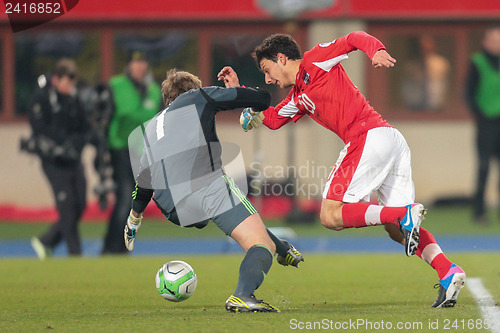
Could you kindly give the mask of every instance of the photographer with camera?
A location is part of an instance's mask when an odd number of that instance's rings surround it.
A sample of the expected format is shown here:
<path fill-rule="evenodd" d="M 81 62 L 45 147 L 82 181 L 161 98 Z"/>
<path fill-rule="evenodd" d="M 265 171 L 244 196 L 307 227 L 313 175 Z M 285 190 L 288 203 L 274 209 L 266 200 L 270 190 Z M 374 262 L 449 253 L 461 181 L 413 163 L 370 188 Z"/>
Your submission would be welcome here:
<path fill-rule="evenodd" d="M 21 143 L 21 149 L 37 154 L 41 158 L 42 168 L 51 186 L 59 215 L 59 219 L 50 227 L 48 231 L 39 237 L 33 237 L 31 243 L 33 248 L 40 259 L 44 260 L 63 239 L 67 243 L 68 254 L 76 256 L 81 255 L 81 242 L 78 228 L 78 224 L 86 205 L 86 182 L 83 166 L 81 162 L 81 153 L 88 139 L 89 124 L 76 88 L 77 76 L 77 67 L 74 61 L 70 59 L 61 59 L 56 64 L 53 72 L 48 79 L 43 75 L 39 77 L 38 82 L 39 87 L 35 92 L 30 103 L 29 116 L 33 134 L 31 138 Z"/>

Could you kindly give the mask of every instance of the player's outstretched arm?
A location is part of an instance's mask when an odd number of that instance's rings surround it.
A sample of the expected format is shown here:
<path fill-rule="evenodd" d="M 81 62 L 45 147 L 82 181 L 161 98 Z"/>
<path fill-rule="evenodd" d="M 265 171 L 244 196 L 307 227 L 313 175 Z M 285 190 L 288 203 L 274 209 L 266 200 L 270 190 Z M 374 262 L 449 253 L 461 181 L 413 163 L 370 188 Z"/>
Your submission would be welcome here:
<path fill-rule="evenodd" d="M 226 66 L 218 73 L 217 77 L 219 81 L 223 81 L 225 85 L 226 88 L 235 87 L 240 87 L 240 85 L 238 77 L 235 71 L 230 66 Z"/>
<path fill-rule="evenodd" d="M 372 59 L 372 65 L 376 68 L 382 67 L 382 66 L 387 68 L 394 67 L 394 66 L 397 60 L 392 57 L 391 57 L 387 51 L 382 49 L 383 50 L 378 50 L 374 55 Z"/>
<path fill-rule="evenodd" d="M 390 56 L 382 42 L 373 36 L 370 35 L 363 31 L 356 31 L 345 36 L 345 40 L 346 50 L 348 53 L 357 49 L 362 51 L 372 60 L 372 64 L 375 68 L 384 67 L 393 67 L 396 61 L 395 59 Z"/>

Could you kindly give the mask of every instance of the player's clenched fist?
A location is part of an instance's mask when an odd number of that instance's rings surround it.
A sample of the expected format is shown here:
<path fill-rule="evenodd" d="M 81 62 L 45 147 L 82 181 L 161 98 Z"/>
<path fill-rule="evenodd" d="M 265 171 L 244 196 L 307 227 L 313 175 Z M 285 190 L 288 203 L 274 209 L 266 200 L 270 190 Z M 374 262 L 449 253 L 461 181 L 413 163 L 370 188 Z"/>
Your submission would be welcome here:
<path fill-rule="evenodd" d="M 240 116 L 240 123 L 242 127 L 245 132 L 252 129 L 253 128 L 258 128 L 262 123 L 264 118 L 264 114 L 261 112 L 257 112 L 253 110 L 251 109 L 253 108 L 245 108 L 242 112 Z"/>

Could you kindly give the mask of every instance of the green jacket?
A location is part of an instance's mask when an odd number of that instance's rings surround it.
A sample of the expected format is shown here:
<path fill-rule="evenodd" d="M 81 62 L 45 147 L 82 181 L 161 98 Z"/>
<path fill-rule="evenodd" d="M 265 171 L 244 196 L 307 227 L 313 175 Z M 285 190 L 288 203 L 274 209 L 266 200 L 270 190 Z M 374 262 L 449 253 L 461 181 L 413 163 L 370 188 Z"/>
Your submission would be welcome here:
<path fill-rule="evenodd" d="M 115 110 L 110 122 L 108 133 L 108 144 L 110 149 L 127 149 L 128 145 L 128 136 L 133 130 L 145 122 L 149 120 L 160 110 L 161 100 L 161 91 L 159 85 L 152 83 L 148 85 L 146 95 L 142 98 L 131 80 L 125 75 L 119 75 L 112 78 L 109 84 L 113 93 L 113 99 Z"/>
<path fill-rule="evenodd" d="M 473 55 L 472 60 L 478 69 L 479 75 L 479 81 L 476 92 L 475 97 L 476 102 L 485 117 L 491 119 L 500 117 L 500 71 L 498 68 L 494 68 L 486 56 L 482 53 L 477 53 Z"/>

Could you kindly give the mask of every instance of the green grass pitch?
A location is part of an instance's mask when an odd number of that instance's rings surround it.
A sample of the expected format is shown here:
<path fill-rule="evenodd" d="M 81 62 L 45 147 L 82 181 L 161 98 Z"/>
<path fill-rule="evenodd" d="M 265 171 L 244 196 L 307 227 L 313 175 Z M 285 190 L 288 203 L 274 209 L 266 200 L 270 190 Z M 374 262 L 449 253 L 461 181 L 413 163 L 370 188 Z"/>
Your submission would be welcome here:
<path fill-rule="evenodd" d="M 223 303 L 235 288 L 238 270 L 242 255 L 72 258 L 56 258 L 41 262 L 35 259 L 2 259 L 0 263 L 0 332 L 268 332 L 306 331 L 307 325 L 317 325 L 327 331 L 360 332 L 390 331 L 395 332 L 487 332 L 476 324 L 466 327 L 472 322 L 481 323 L 480 311 L 468 289 L 464 289 L 455 308 L 434 310 L 430 306 L 438 295 L 432 286 L 438 281 L 435 272 L 417 257 L 408 258 L 401 254 L 356 255 L 352 254 L 330 255 L 307 255 L 300 268 L 283 267 L 275 263 L 256 295 L 281 309 L 281 313 L 226 313 Z M 191 264 L 198 275 L 198 286 L 194 296 L 181 303 L 174 303 L 164 300 L 155 289 L 154 276 L 163 263 L 173 259 L 183 260 Z M 481 277 L 485 286 L 496 299 L 500 299 L 500 287 L 498 280 L 500 273 L 500 254 L 453 254 L 449 257 L 461 265 L 471 277 Z M 396 329 L 397 323 L 402 323 L 407 329 Z M 358 325 L 353 329 L 353 321 Z"/>

